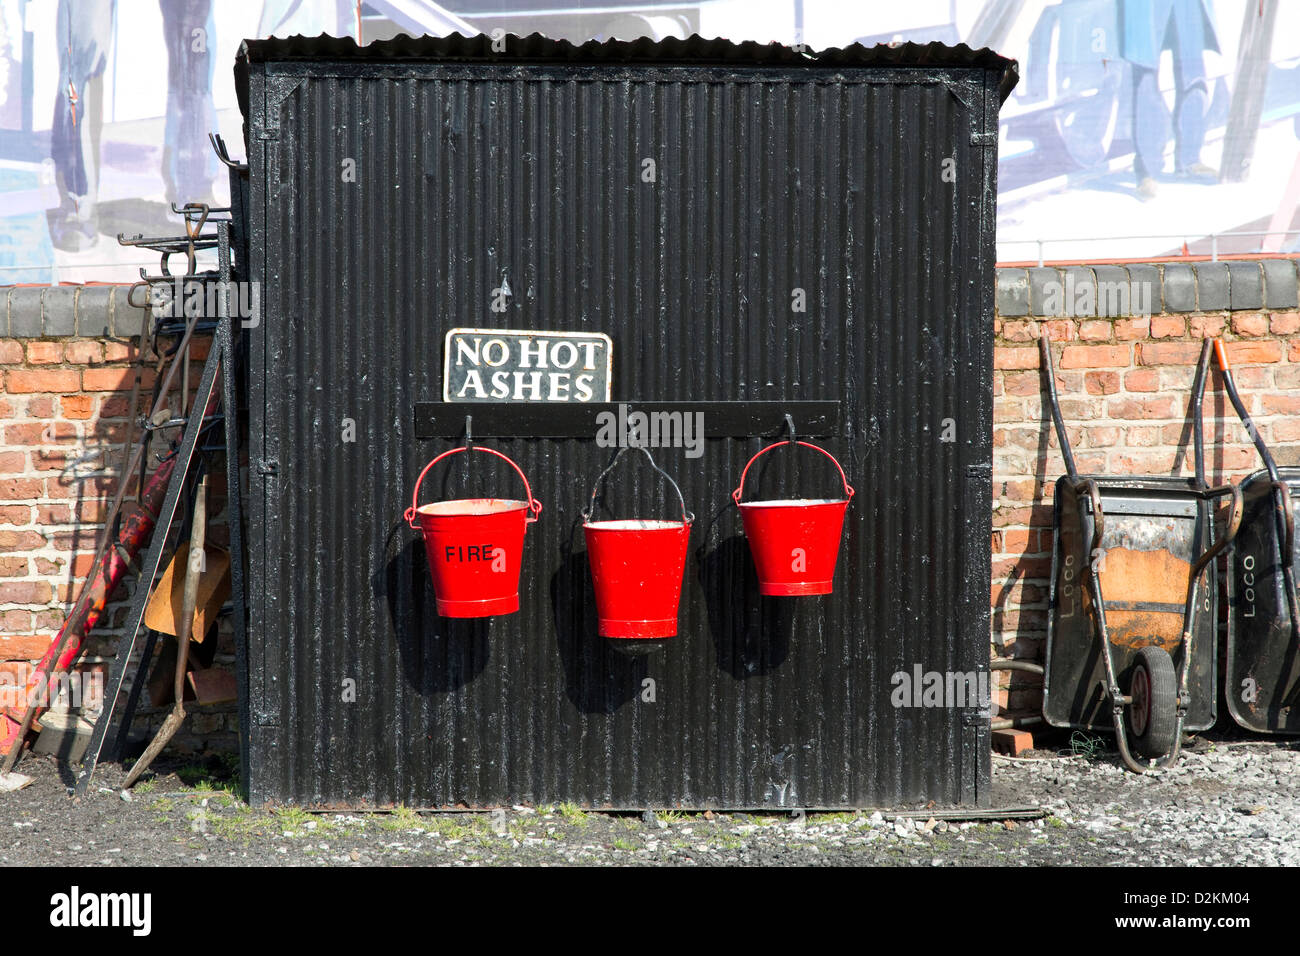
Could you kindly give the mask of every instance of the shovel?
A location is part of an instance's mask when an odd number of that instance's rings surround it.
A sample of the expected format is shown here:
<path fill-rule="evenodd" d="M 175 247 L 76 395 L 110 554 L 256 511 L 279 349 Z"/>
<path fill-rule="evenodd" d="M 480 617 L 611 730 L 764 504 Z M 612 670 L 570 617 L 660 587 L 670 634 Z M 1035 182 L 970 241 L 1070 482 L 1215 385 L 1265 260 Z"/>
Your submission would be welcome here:
<path fill-rule="evenodd" d="M 177 642 L 178 646 L 174 682 L 175 700 L 173 708 L 154 738 L 129 772 L 123 789 L 129 789 L 171 739 L 183 723 L 186 715 L 183 704 L 187 659 L 194 614 L 198 599 L 200 572 L 205 553 L 206 513 L 206 493 L 207 479 L 206 475 L 200 480 L 196 494 L 188 551 L 189 573 L 185 574 L 181 612 L 178 624 Z"/>
<path fill-rule="evenodd" d="M 202 643 L 222 606 L 229 597 L 231 590 L 230 556 L 228 551 L 209 545 L 204 548 L 204 562 L 199 568 L 199 581 L 190 637 L 196 642 Z M 144 620 L 146 626 L 160 633 L 175 636 L 179 634 L 181 611 L 189 570 L 195 563 L 187 552 L 177 552 L 147 602 Z"/>

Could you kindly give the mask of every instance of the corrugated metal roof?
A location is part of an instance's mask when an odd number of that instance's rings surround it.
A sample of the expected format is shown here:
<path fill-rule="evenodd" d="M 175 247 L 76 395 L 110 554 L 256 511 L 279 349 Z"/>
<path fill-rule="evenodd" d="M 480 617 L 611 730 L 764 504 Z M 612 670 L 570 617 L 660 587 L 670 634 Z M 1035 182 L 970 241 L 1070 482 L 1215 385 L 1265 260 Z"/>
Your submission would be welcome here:
<path fill-rule="evenodd" d="M 506 35 L 494 50 L 492 38 L 485 35 L 467 37 L 457 33 L 442 37 L 404 35 L 359 46 L 353 38 L 326 35 L 245 40 L 237 57 L 241 63 L 302 59 L 415 60 L 508 63 L 675 64 L 749 66 L 795 66 L 811 68 L 978 68 L 998 73 L 1000 101 L 1004 101 L 1018 80 L 1018 64 L 985 47 L 976 51 L 965 44 L 949 46 L 940 42 L 866 46 L 858 44 L 818 51 L 798 51 L 777 43 L 738 42 L 695 35 L 685 38 L 588 41 L 579 45 L 535 33 L 525 37 Z M 237 82 L 243 89 L 247 74 L 237 66 Z"/>

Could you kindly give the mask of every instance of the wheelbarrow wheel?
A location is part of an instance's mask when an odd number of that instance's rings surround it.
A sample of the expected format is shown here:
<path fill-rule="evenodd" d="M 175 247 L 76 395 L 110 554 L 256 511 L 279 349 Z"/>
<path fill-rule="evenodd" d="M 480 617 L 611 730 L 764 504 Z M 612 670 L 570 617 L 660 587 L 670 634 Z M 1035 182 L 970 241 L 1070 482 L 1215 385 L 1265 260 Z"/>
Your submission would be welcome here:
<path fill-rule="evenodd" d="M 1173 660 L 1167 651 L 1157 645 L 1140 648 L 1133 668 L 1129 691 L 1132 701 L 1128 706 L 1127 725 L 1132 750 L 1143 757 L 1158 758 L 1167 754 L 1173 749 L 1177 727 L 1177 679 Z"/>

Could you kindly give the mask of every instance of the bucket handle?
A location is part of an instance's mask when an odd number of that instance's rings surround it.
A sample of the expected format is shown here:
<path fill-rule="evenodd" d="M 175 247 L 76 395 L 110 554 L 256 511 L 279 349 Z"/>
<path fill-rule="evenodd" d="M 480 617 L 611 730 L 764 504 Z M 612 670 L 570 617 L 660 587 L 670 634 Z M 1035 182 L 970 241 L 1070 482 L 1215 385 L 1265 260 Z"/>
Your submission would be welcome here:
<path fill-rule="evenodd" d="M 629 445 L 621 449 L 606 468 L 598 475 L 595 481 L 588 510 L 582 513 L 584 523 L 589 522 L 592 514 L 594 514 L 596 499 L 601 482 L 605 477 L 616 465 L 623 454 L 629 451 L 641 451 L 648 459 L 652 468 L 666 479 L 678 496 L 682 511 L 683 523 L 690 524 L 694 519 L 694 515 L 687 510 L 683 496 L 678 485 L 669 474 L 657 465 L 647 449 L 641 446 L 633 446 Z"/>
<path fill-rule="evenodd" d="M 419 526 L 416 522 L 419 492 L 425 476 L 438 462 L 454 454 L 470 451 L 476 451 L 488 453 L 504 460 L 516 471 L 523 482 L 528 502 L 528 509 L 532 514 L 526 518 L 526 523 L 536 522 L 542 509 L 541 503 L 532 497 L 530 484 L 523 472 L 515 462 L 507 456 L 493 449 L 479 445 L 455 447 L 437 456 L 429 462 L 421 472 L 413 490 L 411 507 L 403 514 L 412 529 L 419 530 Z"/>
<path fill-rule="evenodd" d="M 835 466 L 842 480 L 847 499 L 851 499 L 855 492 L 848 482 L 844 470 L 838 461 L 830 452 L 819 446 L 803 441 L 792 441 L 787 440 L 773 443 L 763 448 L 750 459 L 743 470 L 739 485 L 732 493 L 732 497 L 736 505 L 740 505 L 740 501 L 746 477 L 749 469 L 759 457 L 776 448 L 791 444 L 815 450 L 828 457 Z"/>

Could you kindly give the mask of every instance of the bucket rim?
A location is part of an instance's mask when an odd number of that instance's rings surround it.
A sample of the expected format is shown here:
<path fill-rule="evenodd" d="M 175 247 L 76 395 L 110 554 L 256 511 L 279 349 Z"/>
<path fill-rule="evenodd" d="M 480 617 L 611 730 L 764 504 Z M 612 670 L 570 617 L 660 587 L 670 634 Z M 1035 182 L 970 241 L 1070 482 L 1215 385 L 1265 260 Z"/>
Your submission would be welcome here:
<path fill-rule="evenodd" d="M 414 514 L 419 517 L 482 517 L 531 510 L 530 502 L 516 499 L 498 498 L 456 498 L 424 503 L 416 508 Z M 468 506 L 464 510 L 452 510 L 451 506 Z"/>
<path fill-rule="evenodd" d="M 743 509 L 809 507 L 835 505 L 848 505 L 851 499 L 847 498 L 790 498 L 786 499 L 770 499 L 739 502 L 738 506 Z"/>

